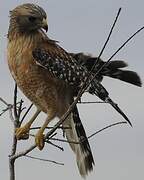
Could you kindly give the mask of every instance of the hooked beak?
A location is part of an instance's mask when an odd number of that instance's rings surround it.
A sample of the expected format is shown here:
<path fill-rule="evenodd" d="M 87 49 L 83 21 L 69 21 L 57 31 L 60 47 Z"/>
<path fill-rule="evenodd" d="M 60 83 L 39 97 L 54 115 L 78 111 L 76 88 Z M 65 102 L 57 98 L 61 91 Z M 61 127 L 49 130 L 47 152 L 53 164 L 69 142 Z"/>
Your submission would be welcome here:
<path fill-rule="evenodd" d="M 42 22 L 42 26 L 41 26 L 47 33 L 48 29 L 48 26 L 47 19 L 43 18 Z"/>

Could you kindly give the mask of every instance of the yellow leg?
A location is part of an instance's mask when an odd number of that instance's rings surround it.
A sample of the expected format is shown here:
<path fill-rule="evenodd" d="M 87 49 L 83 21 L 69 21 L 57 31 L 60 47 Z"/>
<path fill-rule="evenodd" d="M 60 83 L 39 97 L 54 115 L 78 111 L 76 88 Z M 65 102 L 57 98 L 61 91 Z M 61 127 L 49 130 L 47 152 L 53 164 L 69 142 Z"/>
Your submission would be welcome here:
<path fill-rule="evenodd" d="M 45 122 L 41 128 L 39 130 L 35 136 L 35 141 L 36 145 L 40 151 L 41 150 L 44 148 L 45 141 L 45 137 L 43 133 L 48 124 L 52 118 L 48 118 L 48 116 Z"/>
<path fill-rule="evenodd" d="M 28 124 L 27 122 L 23 127 L 17 128 L 15 133 L 16 137 L 18 140 L 23 139 L 28 139 L 29 137 L 29 131 L 32 124 L 37 117 L 41 111 L 39 110 L 37 110 L 34 115 L 30 120 L 29 122 L 28 120 Z"/>

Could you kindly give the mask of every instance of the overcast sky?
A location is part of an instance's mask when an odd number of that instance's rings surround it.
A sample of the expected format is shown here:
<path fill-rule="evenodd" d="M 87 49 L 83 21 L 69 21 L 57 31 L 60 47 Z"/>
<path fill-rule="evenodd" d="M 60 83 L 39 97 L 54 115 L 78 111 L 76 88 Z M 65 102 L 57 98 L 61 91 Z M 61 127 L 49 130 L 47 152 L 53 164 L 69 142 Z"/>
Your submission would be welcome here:
<path fill-rule="evenodd" d="M 98 55 L 106 38 L 119 7 L 122 7 L 122 11 L 114 32 L 110 41 L 102 56 L 105 61 L 133 32 L 144 25 L 144 0 L 91 0 L 87 1 L 81 0 L 42 0 L 40 1 L 30 1 L 36 3 L 43 7 L 48 14 L 49 28 L 48 35 L 52 38 L 59 41 L 61 46 L 70 52 L 79 52 L 81 51 L 95 55 Z M 113 180 L 132 180 L 144 178 L 144 117 L 144 89 L 115 80 L 105 78 L 103 83 L 109 92 L 111 97 L 115 100 L 128 116 L 133 124 L 133 129 L 126 125 L 115 127 L 99 134 L 90 140 L 90 142 L 96 164 L 92 173 L 86 179 L 91 180 L 97 179 L 102 180 L 108 179 Z M 62 152 L 50 146 L 46 146 L 42 152 L 35 150 L 33 155 L 61 162 L 64 162 L 65 166 L 59 166 L 45 162 L 41 162 L 24 158 L 19 159 L 16 163 L 16 174 L 17 180 L 34 179 L 32 180 L 47 179 L 70 179 L 80 180 L 73 153 L 67 144 L 61 144 L 66 151 Z M 6 53 L 6 46 L 7 40 L 6 36 L 9 22 L 9 11 L 18 5 L 29 1 L 19 0 L 14 0 L 10 1 L 6 0 L 0 4 L 0 50 L 0 96 L 4 98 L 11 104 L 13 100 L 13 93 L 14 83 L 7 66 Z M 82 120 L 88 135 L 111 123 L 124 120 L 121 116 L 108 105 L 98 104 L 92 105 L 80 105 L 79 108 Z M 137 72 L 143 80 L 144 76 L 144 30 L 134 38 L 121 52 L 117 54 L 115 58 L 124 60 L 129 64 L 129 68 Z M 0 179 L 9 180 L 8 163 L 8 156 L 11 149 L 12 131 L 13 127 L 7 113 L 2 117 L 0 117 Z M 22 149 L 31 145 L 27 141 L 19 143 L 19 148 Z M 97 98 L 85 96 L 85 100 L 97 100 Z M 0 103 L 0 112 L 4 108 L 4 104 Z M 40 123 L 43 123 L 42 117 L 38 118 Z M 26 100 L 26 105 L 30 102 L 21 95 Z"/>

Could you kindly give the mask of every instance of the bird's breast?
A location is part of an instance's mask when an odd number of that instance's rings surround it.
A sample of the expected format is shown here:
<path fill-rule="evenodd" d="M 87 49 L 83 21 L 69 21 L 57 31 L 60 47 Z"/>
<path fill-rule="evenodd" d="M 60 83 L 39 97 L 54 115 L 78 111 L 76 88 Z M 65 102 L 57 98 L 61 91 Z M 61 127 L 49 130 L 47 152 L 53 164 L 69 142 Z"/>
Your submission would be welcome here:
<path fill-rule="evenodd" d="M 44 69 L 36 64 L 32 56 L 32 49 L 30 48 L 23 48 L 25 49 L 16 46 L 17 43 L 10 43 L 8 46 L 8 63 L 10 71 L 18 86 L 22 91 L 32 102 L 38 106 L 45 112 L 46 112 L 47 101 L 48 101 L 53 98 L 57 97 L 56 88 L 57 85 L 56 82 L 49 72 Z"/>

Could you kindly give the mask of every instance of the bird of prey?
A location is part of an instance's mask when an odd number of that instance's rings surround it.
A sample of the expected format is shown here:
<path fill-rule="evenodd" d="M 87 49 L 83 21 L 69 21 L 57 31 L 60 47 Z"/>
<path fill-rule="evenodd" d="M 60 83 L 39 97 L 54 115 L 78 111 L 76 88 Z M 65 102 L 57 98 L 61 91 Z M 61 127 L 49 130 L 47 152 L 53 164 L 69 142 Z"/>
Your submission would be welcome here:
<path fill-rule="evenodd" d="M 28 132 L 33 122 L 41 111 L 45 112 L 47 115 L 45 122 L 35 135 L 35 142 L 37 147 L 42 150 L 44 146 L 44 131 L 48 124 L 56 117 L 61 118 L 65 113 L 74 100 L 75 97 L 89 74 L 92 65 L 95 61 L 95 59 L 89 60 L 88 56 L 84 55 L 69 53 L 59 46 L 57 42 L 49 38 L 43 30 L 48 30 L 47 17 L 46 12 L 38 5 L 27 3 L 18 6 L 11 11 L 10 12 L 10 21 L 8 33 L 8 43 L 7 52 L 9 69 L 18 86 L 22 91 L 30 100 L 30 101 L 36 105 L 37 110 L 32 118 L 23 126 L 16 130 L 16 135 L 17 139 L 22 139 Z M 63 126 L 68 126 L 69 128 L 65 130 L 66 136 L 69 142 L 73 141 L 80 142 L 79 144 L 69 143 L 76 156 L 77 165 L 81 176 L 85 177 L 93 169 L 94 161 L 90 146 L 87 139 L 86 134 L 80 119 L 77 107 L 76 105 L 73 110 L 63 124 Z M 92 81 L 87 89 L 88 93 L 94 94 L 104 101 L 109 103 L 131 124 L 127 117 L 118 106 L 110 99 L 109 94 L 100 82 L 105 74 L 106 75 L 123 80 L 136 85 L 141 85 L 140 80 L 137 74 L 135 73 L 123 73 L 118 69 L 127 65 L 124 63 L 115 62 L 115 65 L 111 63 L 101 71 L 99 78 L 96 78 Z M 95 74 L 97 70 L 95 68 L 92 74 Z M 81 61 L 81 57 L 87 60 Z M 126 74 L 131 76 L 126 78 Z M 103 60 L 99 61 L 103 64 Z"/>

